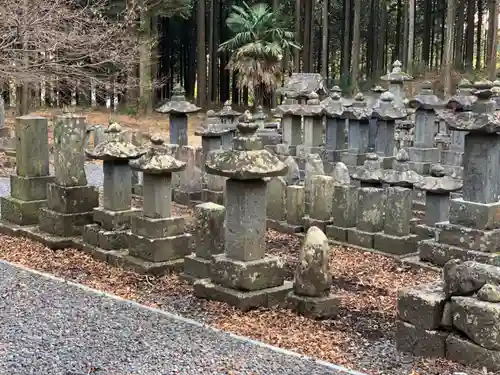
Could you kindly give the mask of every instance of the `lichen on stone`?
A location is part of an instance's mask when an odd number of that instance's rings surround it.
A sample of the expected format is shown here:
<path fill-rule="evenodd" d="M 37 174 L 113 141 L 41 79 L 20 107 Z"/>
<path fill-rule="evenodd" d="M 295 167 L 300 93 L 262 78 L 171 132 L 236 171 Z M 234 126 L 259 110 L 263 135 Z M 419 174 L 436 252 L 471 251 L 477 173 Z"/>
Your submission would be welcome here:
<path fill-rule="evenodd" d="M 144 155 L 137 159 L 130 162 L 129 164 L 132 169 L 144 172 L 145 173 L 159 175 L 166 175 L 172 173 L 181 171 L 186 168 L 186 163 L 179 160 L 170 155 L 172 151 L 164 145 L 164 140 L 158 135 L 153 135 L 151 138 L 151 147 Z"/>
<path fill-rule="evenodd" d="M 165 104 L 156 109 L 157 112 L 162 113 L 172 113 L 185 114 L 198 112 L 202 109 L 187 101 L 185 97 L 185 91 L 183 87 L 178 83 L 172 90 L 172 95 L 169 102 L 168 100 Z"/>
<path fill-rule="evenodd" d="M 396 60 L 393 64 L 393 68 L 391 72 L 385 75 L 380 78 L 382 81 L 387 81 L 393 83 L 397 83 L 401 82 L 409 81 L 413 80 L 413 77 L 408 74 L 404 72 L 402 72 L 402 64 L 400 61 Z"/>
<path fill-rule="evenodd" d="M 405 118 L 407 115 L 405 108 L 394 101 L 394 95 L 388 91 L 384 91 L 380 96 L 380 98 L 373 109 L 372 116 L 380 120 L 385 121 L 393 121 Z"/>

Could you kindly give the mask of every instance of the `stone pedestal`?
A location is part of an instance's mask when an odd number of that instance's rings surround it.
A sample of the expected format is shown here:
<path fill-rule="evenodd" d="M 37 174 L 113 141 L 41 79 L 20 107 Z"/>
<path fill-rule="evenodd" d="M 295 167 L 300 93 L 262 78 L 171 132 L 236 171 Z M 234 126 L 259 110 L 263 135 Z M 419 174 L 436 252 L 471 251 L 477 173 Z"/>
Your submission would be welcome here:
<path fill-rule="evenodd" d="M 338 93 L 333 93 L 324 110 L 325 116 L 325 153 L 324 160 L 328 163 L 333 163 L 340 162 L 342 154 L 347 151 L 346 132 L 346 119 L 341 119 L 343 108 L 341 97 Z"/>
<path fill-rule="evenodd" d="M 404 83 L 405 82 L 413 80 L 413 77 L 402 71 L 402 63 L 397 60 L 393 64 L 393 68 L 391 72 L 386 75 L 381 77 L 380 80 L 388 82 L 388 88 L 390 93 L 394 95 L 395 101 L 398 105 L 402 106 L 405 98 Z"/>
<path fill-rule="evenodd" d="M 307 230 L 314 225 L 323 231 L 326 231 L 326 226 L 332 224 L 332 210 L 334 193 L 335 181 L 333 177 L 321 175 L 317 175 L 312 177 L 312 188 L 310 200 L 309 214 L 304 217 L 303 219 L 305 230 Z"/>
<path fill-rule="evenodd" d="M 347 243 L 348 239 L 348 230 L 356 226 L 358 199 L 358 190 L 355 186 L 349 185 L 336 185 L 334 188 L 332 210 L 332 220 L 333 224 L 326 226 L 326 233 L 327 237 L 340 242 Z"/>
<path fill-rule="evenodd" d="M 49 175 L 48 129 L 48 120 L 42 117 L 30 116 L 23 116 L 16 119 L 15 129 L 16 137 L 16 175 L 10 175 L 11 196 L 0 198 L 2 220 L 5 224 L 26 225 L 36 225 L 39 221 L 39 210 L 47 205 L 47 185 L 55 179 Z"/>
<path fill-rule="evenodd" d="M 303 223 L 303 218 L 305 214 L 305 190 L 304 186 L 294 185 L 289 185 L 285 187 L 285 198 L 284 220 L 280 219 L 281 215 L 275 215 L 276 210 L 272 210 L 280 205 L 280 194 L 275 190 L 273 186 L 268 186 L 268 209 L 267 228 L 276 230 L 283 233 L 299 233 L 304 230 Z M 270 196 L 274 199 L 270 202 Z M 269 185 L 275 185 L 272 183 Z"/>
<path fill-rule="evenodd" d="M 266 255 L 265 232 L 266 234 L 267 183 L 262 178 L 286 175 L 287 166 L 263 148 L 261 140 L 255 135 L 259 125 L 248 122 L 249 118 L 245 116 L 245 122 L 238 125 L 240 136 L 233 140 L 233 149 L 210 154 L 205 165 L 207 172 L 228 177 L 226 184 L 225 241 L 223 254 L 214 256 L 210 269 L 210 279 L 197 280 L 194 284 L 194 294 L 199 297 L 223 301 L 235 306 L 243 311 L 260 306 L 271 306 L 282 303 L 291 285 L 285 282 L 283 265 L 277 257 Z"/>
<path fill-rule="evenodd" d="M 201 150 L 199 147 L 187 146 L 183 146 L 179 148 L 179 160 L 186 163 L 186 168 L 179 173 L 179 185 L 174 188 L 173 197 L 175 202 L 187 206 L 192 206 L 201 202 L 202 184 L 201 155 Z"/>
<path fill-rule="evenodd" d="M 92 209 L 98 205 L 98 192 L 96 188 L 88 186 L 84 168 L 85 160 L 84 150 L 86 133 L 85 117 L 73 115 L 56 116 L 54 130 L 54 159 L 55 181 L 47 187 L 47 193 L 48 203 L 47 208 L 40 209 L 40 222 L 39 227 L 40 231 L 59 237 L 71 237 L 81 235 L 84 225 L 92 223 Z M 129 181 L 129 195 L 130 193 L 130 179 Z"/>

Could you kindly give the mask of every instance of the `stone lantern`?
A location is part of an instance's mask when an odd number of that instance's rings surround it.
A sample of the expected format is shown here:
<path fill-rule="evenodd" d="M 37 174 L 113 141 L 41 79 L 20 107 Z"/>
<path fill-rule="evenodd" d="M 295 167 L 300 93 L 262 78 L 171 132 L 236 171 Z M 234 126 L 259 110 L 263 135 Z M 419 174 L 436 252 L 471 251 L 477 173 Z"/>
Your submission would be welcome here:
<path fill-rule="evenodd" d="M 380 80 L 388 82 L 388 87 L 389 91 L 393 94 L 395 98 L 395 102 L 403 106 L 405 106 L 403 102 L 405 98 L 404 87 L 405 82 L 413 80 L 413 77 L 402 71 L 402 63 L 397 60 L 393 63 L 393 68 L 391 72 L 386 75 L 381 77 Z"/>
<path fill-rule="evenodd" d="M 168 269 L 177 269 L 183 265 L 184 257 L 191 253 L 190 243 L 191 235 L 185 232 L 185 217 L 172 217 L 172 173 L 180 172 L 185 169 L 186 163 L 178 160 L 170 155 L 170 150 L 164 145 L 164 141 L 161 137 L 154 135 L 151 139 L 151 147 L 144 156 L 130 162 L 130 168 L 143 173 L 144 185 L 143 215 L 132 217 L 132 232 L 129 236 L 129 254 L 128 261 L 137 265 L 143 270 L 150 270 L 155 274 L 162 273 Z"/>
<path fill-rule="evenodd" d="M 216 113 L 214 114 L 221 119 L 222 124 L 226 125 L 227 126 L 231 129 L 235 129 L 236 127 L 237 119 L 241 114 L 241 113 L 232 109 L 231 101 L 227 100 L 224 104 L 222 109 Z"/>
<path fill-rule="evenodd" d="M 264 129 L 265 125 L 265 121 L 267 117 L 264 112 L 262 105 L 258 105 L 255 112 L 252 116 L 252 120 L 258 125 L 259 129 Z"/>
<path fill-rule="evenodd" d="M 258 126 L 250 121 L 247 115 L 238 125 L 240 136 L 233 139 L 233 149 L 209 154 L 205 167 L 207 172 L 228 178 L 226 182 L 225 205 L 225 239 L 224 254 L 215 255 L 211 265 L 210 280 L 198 280 L 194 285 L 195 296 L 204 298 L 224 301 L 243 310 L 269 305 L 273 301 L 282 300 L 293 285 L 284 281 L 283 264 L 277 257 L 266 255 L 265 234 L 266 230 L 267 187 L 266 177 L 284 176 L 287 172 L 287 166 L 276 157 L 263 148 L 262 142 L 256 135 Z"/>
<path fill-rule="evenodd" d="M 374 137 L 375 147 L 375 152 L 381 157 L 383 168 L 388 169 L 392 168 L 396 146 L 395 145 L 395 129 L 397 120 L 404 119 L 407 115 L 405 108 L 394 101 L 394 95 L 389 92 L 383 92 L 380 97 L 372 113 L 372 117 L 376 119 L 376 136 Z"/>
<path fill-rule="evenodd" d="M 345 119 L 341 119 L 342 114 L 344 109 L 341 96 L 335 91 L 330 97 L 322 102 L 324 107 L 324 114 L 326 118 L 325 125 L 325 156 L 326 162 L 331 163 L 339 162 L 343 153 L 347 151 L 347 146 L 345 132 L 346 127 L 345 124 Z"/>
<path fill-rule="evenodd" d="M 202 109 L 186 100 L 184 88 L 178 83 L 172 90 L 172 94 L 171 99 L 156 110 L 157 112 L 169 114 L 170 128 L 170 143 L 179 145 L 180 146 L 184 146 L 188 145 L 188 114 L 197 112 Z"/>
<path fill-rule="evenodd" d="M 297 146 L 301 145 L 302 141 L 302 118 L 300 112 L 301 105 L 297 104 L 295 100 L 286 98 L 283 103 L 277 107 L 277 113 L 281 114 L 282 117 L 281 122 L 281 126 L 283 138 L 283 143 L 288 146 L 288 153 L 293 156 L 296 156 L 297 152 Z"/>
<path fill-rule="evenodd" d="M 102 160 L 104 177 L 103 186 L 103 205 L 93 209 L 93 221 L 98 225 L 92 224 L 84 226 L 83 237 L 84 243 L 106 251 L 124 249 L 127 243 L 127 230 L 130 225 L 130 218 L 141 211 L 131 207 L 132 193 L 132 171 L 129 166 L 129 161 L 140 157 L 146 153 L 145 149 L 124 141 L 121 135 L 121 126 L 115 123 L 106 128 L 107 140 L 97 145 L 91 150 L 85 150 L 86 155 L 91 159 Z"/>
<path fill-rule="evenodd" d="M 372 87 L 371 89 L 372 95 L 369 96 L 367 102 L 368 100 L 368 106 L 371 107 L 376 107 L 380 98 L 383 93 L 388 91 L 386 89 L 379 85 Z"/>
<path fill-rule="evenodd" d="M 299 114 L 303 116 L 304 121 L 303 126 L 303 145 L 297 148 L 301 150 L 297 155 L 304 160 L 307 154 L 314 154 L 319 153 L 320 148 L 323 144 L 323 126 L 322 122 L 323 108 L 320 103 L 319 97 L 316 92 L 310 93 L 306 104 L 300 107 Z"/>

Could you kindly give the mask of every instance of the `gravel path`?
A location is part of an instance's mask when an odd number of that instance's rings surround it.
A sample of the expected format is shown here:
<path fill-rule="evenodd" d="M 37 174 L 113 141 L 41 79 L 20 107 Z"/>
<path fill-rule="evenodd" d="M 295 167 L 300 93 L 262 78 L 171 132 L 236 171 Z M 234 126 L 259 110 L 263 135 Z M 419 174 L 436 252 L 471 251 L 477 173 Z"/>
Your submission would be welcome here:
<path fill-rule="evenodd" d="M 90 185 L 93 185 L 98 187 L 102 187 L 103 183 L 103 175 L 102 164 L 97 164 L 89 163 L 85 165 L 87 180 Z M 10 177 L 0 177 L 0 196 L 8 196 L 10 193 Z M 50 172 L 53 176 L 54 173 L 52 164 L 50 167 Z"/>
<path fill-rule="evenodd" d="M 210 329 L 193 322 L 122 300 L 103 295 L 76 285 L 25 270 L 4 262 L 0 262 L 0 359 L 0 374 L 103 375 L 155 375 L 180 374 L 184 375 L 223 374 L 284 375 L 288 374 L 329 375 L 348 374 L 343 370 L 332 365 L 328 367 L 308 359 L 287 354 Z"/>

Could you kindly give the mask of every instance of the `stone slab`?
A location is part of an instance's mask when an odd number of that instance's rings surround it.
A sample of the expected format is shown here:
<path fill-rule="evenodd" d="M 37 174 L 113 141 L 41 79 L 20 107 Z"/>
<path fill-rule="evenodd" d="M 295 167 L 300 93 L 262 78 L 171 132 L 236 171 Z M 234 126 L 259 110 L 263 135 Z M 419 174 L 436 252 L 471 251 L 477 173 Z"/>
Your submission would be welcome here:
<path fill-rule="evenodd" d="M 279 221 L 271 219 L 267 219 L 266 221 L 267 223 L 267 227 L 268 231 L 270 229 L 275 230 L 281 233 L 287 233 L 291 234 L 296 233 L 300 233 L 304 231 L 304 227 L 301 225 L 294 225 L 283 221 Z"/>
<path fill-rule="evenodd" d="M 293 282 L 285 281 L 281 286 L 253 291 L 241 291 L 224 287 L 213 283 L 207 279 L 203 279 L 194 282 L 194 295 L 199 298 L 225 302 L 243 311 L 248 311 L 260 307 L 265 307 L 270 308 L 278 306 L 284 306 L 286 296 L 293 287 Z"/>
<path fill-rule="evenodd" d="M 373 237 L 373 248 L 379 251 L 396 255 L 405 255 L 409 254 L 416 253 L 416 250 L 418 238 L 416 235 L 398 236 L 391 235 L 384 233 L 375 233 Z"/>
<path fill-rule="evenodd" d="M 457 259 L 465 261 L 469 260 L 473 260 L 477 262 L 482 263 L 500 266 L 500 254 L 487 253 L 464 249 L 456 246 L 439 243 L 431 239 L 429 240 L 423 240 L 418 243 L 417 248 L 421 261 L 426 261 L 441 267 L 447 262 L 452 259 Z"/>
<path fill-rule="evenodd" d="M 177 217 L 161 218 L 155 219 L 142 216 L 135 216 L 131 216 L 131 228 L 133 233 L 139 236 L 142 236 L 150 238 L 161 238 L 175 236 L 183 234 L 185 231 L 185 217 Z"/>
<path fill-rule="evenodd" d="M 374 248 L 374 237 L 375 233 L 368 232 L 362 231 L 356 228 L 346 228 L 347 236 L 347 242 L 353 245 L 365 248 L 370 248 L 368 249 Z"/>
<path fill-rule="evenodd" d="M 431 283 L 414 286 L 401 289 L 398 293 L 397 304 L 399 318 L 406 322 L 410 323 L 419 328 L 426 330 L 435 330 L 440 326 L 444 308 L 447 299 L 443 289 L 443 281 L 437 281 Z"/>
<path fill-rule="evenodd" d="M 162 238 L 157 238 L 153 239 L 131 233 L 129 236 L 129 255 L 136 257 L 152 262 L 163 262 L 185 257 L 191 253 L 191 234 L 185 234 Z"/>
<path fill-rule="evenodd" d="M 93 222 L 93 212 L 77 213 L 71 213 L 67 214 L 54 211 L 47 208 L 40 208 L 39 226 L 40 230 L 47 233 L 63 237 L 72 237 L 81 235 L 84 226 Z"/>
<path fill-rule="evenodd" d="M 422 220 L 416 219 L 412 219 L 411 224 L 411 233 L 416 234 L 419 240 L 430 239 L 434 239 L 435 237 L 435 227 L 422 223 Z"/>
<path fill-rule="evenodd" d="M 183 191 L 178 189 L 174 189 L 173 194 L 173 199 L 176 203 L 190 207 L 200 203 L 202 201 L 201 196 L 201 191 L 197 192 L 193 192 Z"/>
<path fill-rule="evenodd" d="M 446 341 L 446 359 L 462 364 L 481 368 L 484 367 L 495 372 L 500 371 L 500 351 L 488 350 L 464 338 L 458 336 L 454 334 L 450 334 Z"/>
<path fill-rule="evenodd" d="M 43 200 L 47 199 L 47 185 L 53 181 L 54 177 L 50 176 L 34 177 L 26 177 L 15 175 L 10 175 L 11 196 L 14 198 L 25 201 L 32 201 Z"/>
<path fill-rule="evenodd" d="M 459 225 L 476 229 L 487 230 L 500 228 L 500 202 L 490 203 L 478 203 L 466 201 L 462 199 L 450 199 L 449 218 L 449 223 Z"/>
<path fill-rule="evenodd" d="M 82 186 L 62 186 L 55 183 L 48 184 L 46 189 L 47 193 L 47 207 L 53 211 L 67 214 L 74 213 L 90 212 L 95 208 L 99 206 L 99 193 L 96 187 L 88 185 Z"/>
<path fill-rule="evenodd" d="M 192 283 L 199 279 L 205 279 L 210 278 L 210 271 L 211 261 L 200 257 L 196 257 L 195 253 L 184 258 L 184 270 L 181 276 L 183 279 Z"/>
<path fill-rule="evenodd" d="M 98 247 L 104 250 L 118 250 L 122 249 L 127 248 L 128 244 L 128 237 L 130 232 L 125 230 L 121 231 L 112 231 L 102 230 L 98 224 L 94 224 L 84 226 L 82 233 L 82 238 L 85 243 Z"/>
<path fill-rule="evenodd" d="M 201 192 L 201 198 L 200 198 L 202 202 L 210 202 L 222 205 L 224 205 L 224 192 L 222 191 L 216 191 L 207 189 L 203 189 Z"/>
<path fill-rule="evenodd" d="M 399 320 L 396 323 L 396 347 L 398 351 L 411 353 L 415 356 L 429 358 L 444 357 L 446 352 L 446 340 L 449 334 L 450 333 L 444 331 L 428 330 L 416 327 L 412 324 Z"/>
<path fill-rule="evenodd" d="M 223 286 L 229 288 L 245 291 L 252 291 L 276 287 L 282 285 L 285 277 L 282 261 L 278 257 L 267 255 L 261 259 L 249 261 L 242 261 L 233 259 L 226 256 L 226 254 L 218 254 L 213 257 L 210 272 L 212 282 Z"/>
<path fill-rule="evenodd" d="M 108 230 L 122 229 L 126 228 L 130 228 L 131 224 L 131 217 L 140 215 L 142 212 L 142 210 L 134 208 L 129 210 L 117 211 L 113 211 L 105 209 L 102 207 L 96 207 L 93 211 L 93 220 L 100 225 L 103 229 Z"/>
<path fill-rule="evenodd" d="M 500 251 L 500 229 L 487 230 L 483 230 L 466 227 L 459 225 L 451 224 L 447 222 L 436 223 L 436 231 L 437 235 L 436 240 L 441 243 L 455 246 L 470 250 L 493 253 Z"/>
<path fill-rule="evenodd" d="M 39 223 L 39 212 L 41 208 L 46 207 L 47 202 L 46 200 L 32 201 L 25 201 L 10 197 L 1 197 L 0 199 L 1 215 L 2 219 L 19 225 L 31 225 Z"/>
<path fill-rule="evenodd" d="M 333 225 L 327 225 L 326 227 L 326 231 L 325 233 L 328 238 L 331 239 L 342 242 L 347 243 L 348 239 L 348 228 L 341 227 Z M 350 228 L 353 229 L 355 228 Z"/>
<path fill-rule="evenodd" d="M 19 225 L 4 221 L 0 221 L 0 233 L 10 235 L 8 236 L 24 237 L 28 238 L 34 241 L 38 242 L 51 249 L 56 250 L 75 247 L 74 245 L 75 237 L 62 237 L 53 235 L 43 232 L 41 232 L 37 226 L 19 226 Z"/>
<path fill-rule="evenodd" d="M 409 161 L 409 163 L 410 169 L 421 175 L 429 175 L 430 173 L 431 165 L 435 162 L 419 162 Z"/>
<path fill-rule="evenodd" d="M 324 319 L 333 318 L 338 315 L 341 300 L 339 297 L 332 294 L 324 297 L 312 297 L 296 295 L 292 290 L 286 297 L 286 306 L 299 314 L 316 319 Z"/>
<path fill-rule="evenodd" d="M 303 219 L 304 227 L 304 231 L 307 231 L 310 227 L 315 226 L 322 230 L 324 232 L 326 232 L 326 227 L 333 222 L 330 220 L 327 221 L 325 220 L 314 219 L 309 216 L 305 216 Z"/>

